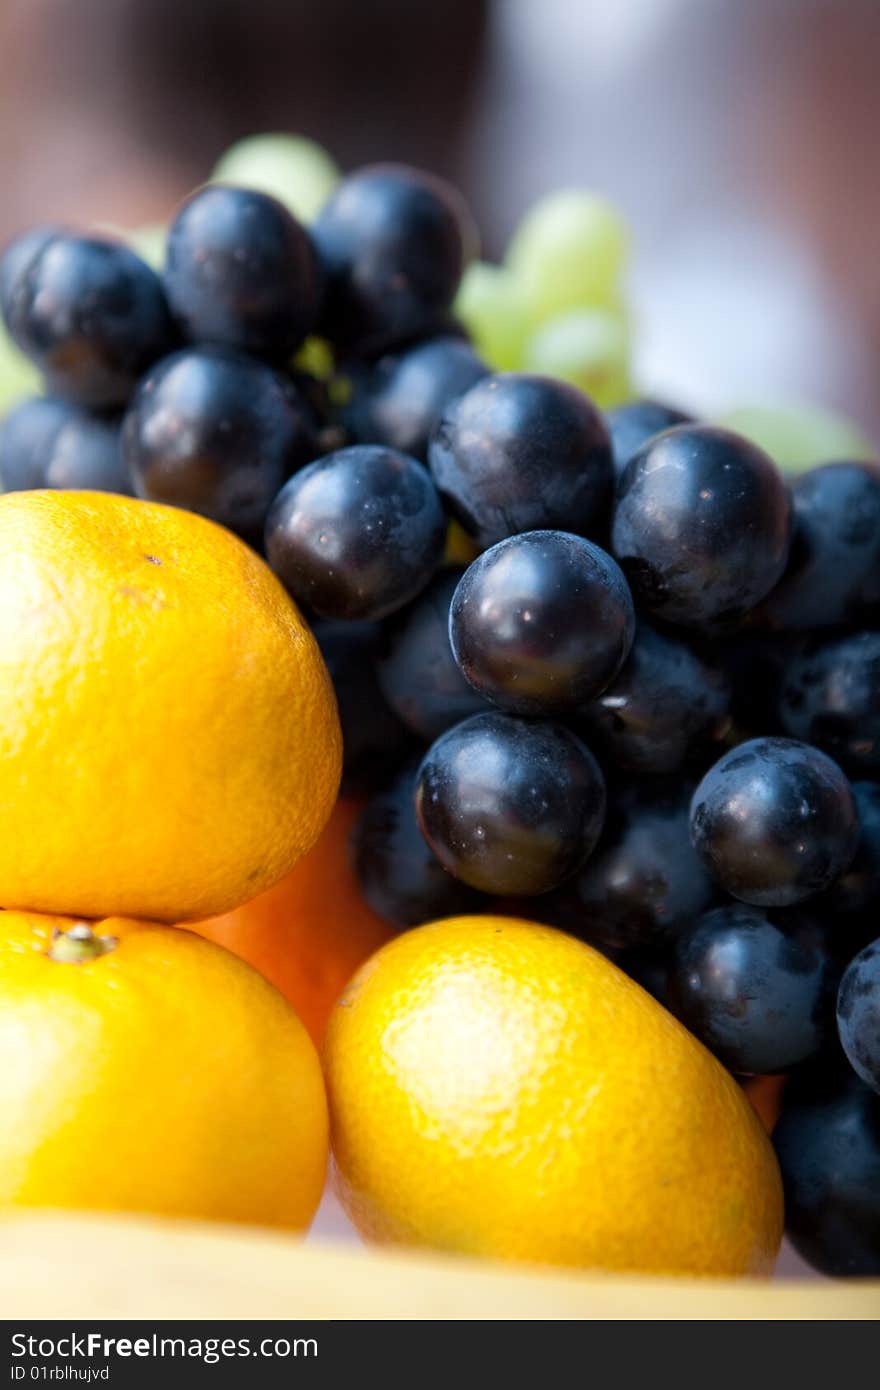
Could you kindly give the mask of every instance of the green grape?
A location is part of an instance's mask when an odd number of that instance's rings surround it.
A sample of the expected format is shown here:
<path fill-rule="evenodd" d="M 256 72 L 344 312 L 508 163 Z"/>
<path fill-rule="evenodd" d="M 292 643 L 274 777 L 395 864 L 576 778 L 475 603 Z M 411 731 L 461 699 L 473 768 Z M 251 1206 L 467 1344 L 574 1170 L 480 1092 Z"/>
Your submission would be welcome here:
<path fill-rule="evenodd" d="M 619 293 L 619 285 L 629 246 L 629 233 L 621 211 L 605 197 L 583 190 L 562 190 L 544 197 L 527 212 L 512 237 L 505 260 L 522 286 L 532 318 L 538 322 L 570 309 L 588 306 L 612 307 Z"/>
<path fill-rule="evenodd" d="M 741 434 L 766 451 L 783 470 L 797 473 L 826 462 L 848 460 L 871 460 L 878 456 L 877 448 L 855 424 L 834 412 L 806 404 L 781 404 L 773 406 L 744 406 L 729 410 L 717 419 L 717 423 Z"/>
<path fill-rule="evenodd" d="M 167 229 L 163 224 L 155 223 L 142 226 L 127 234 L 127 239 L 132 248 L 148 264 L 156 270 L 160 270 L 164 267 Z"/>
<path fill-rule="evenodd" d="M 40 390 L 40 380 L 38 372 L 18 350 L 8 336 L 4 327 L 0 323 L 0 415 L 4 414 L 20 400 Z"/>
<path fill-rule="evenodd" d="M 506 268 L 475 260 L 466 268 L 454 306 L 454 311 L 469 333 L 477 350 L 490 366 L 497 370 L 514 370 L 522 368 L 525 342 L 529 329 L 528 316 L 516 278 Z"/>
<path fill-rule="evenodd" d="M 546 321 L 529 339 L 526 346 L 525 365 L 528 370 L 556 377 L 580 388 L 604 410 L 618 405 L 631 397 L 629 335 L 623 315 L 603 309 L 587 308 L 570 310 Z"/>
<path fill-rule="evenodd" d="M 320 145 L 305 137 L 286 134 L 263 134 L 248 137 L 234 144 L 221 158 L 212 175 L 212 180 L 232 183 L 271 194 L 282 202 L 300 219 L 308 222 L 314 218 L 339 180 L 340 174 L 336 165 Z"/>

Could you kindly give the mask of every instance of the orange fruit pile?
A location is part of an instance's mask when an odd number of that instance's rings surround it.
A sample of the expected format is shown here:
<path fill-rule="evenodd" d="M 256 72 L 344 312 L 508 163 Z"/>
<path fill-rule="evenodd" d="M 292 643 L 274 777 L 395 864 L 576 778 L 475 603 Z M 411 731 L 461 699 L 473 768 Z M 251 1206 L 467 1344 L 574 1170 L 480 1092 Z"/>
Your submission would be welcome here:
<path fill-rule="evenodd" d="M 551 928 L 500 916 L 457 918 L 397 935 L 365 905 L 352 870 L 349 841 L 360 804 L 337 800 L 342 743 L 332 686 L 309 627 L 263 561 L 233 535 L 191 513 L 101 493 L 15 493 L 0 498 L 0 753 L 6 818 L 0 854 L 0 1203 L 146 1212 L 306 1228 L 320 1199 L 328 1156 L 328 1103 L 315 1044 L 323 1039 L 330 1128 L 342 1194 L 355 1223 L 368 1238 L 513 1259 L 637 1271 L 731 1274 L 767 1271 L 778 1248 L 782 1222 L 779 1176 L 765 1132 L 743 1091 L 717 1061 L 644 991 L 591 948 Z"/>

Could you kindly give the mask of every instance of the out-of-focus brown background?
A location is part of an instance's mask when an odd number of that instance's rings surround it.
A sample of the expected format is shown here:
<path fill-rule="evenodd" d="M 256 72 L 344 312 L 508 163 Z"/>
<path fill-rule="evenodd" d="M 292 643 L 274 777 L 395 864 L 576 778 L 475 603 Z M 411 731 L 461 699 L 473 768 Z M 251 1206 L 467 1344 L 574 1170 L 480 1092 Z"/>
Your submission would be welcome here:
<path fill-rule="evenodd" d="M 399 158 L 434 168 L 460 182 L 476 211 L 489 252 L 499 252 L 517 216 L 534 196 L 561 183 L 598 186 L 622 202 L 636 233 L 633 289 L 639 324 L 641 379 L 646 385 L 707 411 L 745 398 L 799 396 L 850 412 L 880 439 L 880 177 L 875 149 L 880 126 L 880 5 L 874 0 L 501 0 L 445 0 L 441 6 L 389 0 L 0 0 L 0 238 L 45 217 L 134 224 L 162 218 L 233 140 L 254 130 L 291 129 L 324 142 L 344 168 L 375 158 Z"/>

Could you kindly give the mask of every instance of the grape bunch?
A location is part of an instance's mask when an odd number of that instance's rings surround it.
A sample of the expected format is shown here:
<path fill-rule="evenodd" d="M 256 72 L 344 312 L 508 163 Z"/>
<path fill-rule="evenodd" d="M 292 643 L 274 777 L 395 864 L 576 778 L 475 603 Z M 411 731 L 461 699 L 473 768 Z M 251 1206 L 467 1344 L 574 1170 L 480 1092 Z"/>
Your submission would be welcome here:
<path fill-rule="evenodd" d="M 43 377 L 46 393 L 19 402 L 0 425 L 0 474 L 5 488 L 102 487 L 193 510 L 235 531 L 260 551 L 311 622 L 336 690 L 345 743 L 343 792 L 367 799 L 351 848 L 365 899 L 398 930 L 460 911 L 516 912 L 581 936 L 651 991 L 737 1076 L 789 1076 L 777 1138 L 793 1241 L 818 1268 L 835 1273 L 880 1273 L 880 466 L 854 453 L 788 478 L 755 439 L 658 401 L 632 400 L 622 285 L 628 239 L 618 212 L 593 194 L 563 193 L 541 202 L 521 223 L 502 266 L 479 263 L 473 220 L 457 192 L 433 176 L 393 164 L 371 166 L 342 177 L 316 147 L 276 136 L 239 146 L 174 215 L 160 262 L 120 240 L 44 226 L 14 241 L 0 263 L 0 301 L 8 334 Z"/>

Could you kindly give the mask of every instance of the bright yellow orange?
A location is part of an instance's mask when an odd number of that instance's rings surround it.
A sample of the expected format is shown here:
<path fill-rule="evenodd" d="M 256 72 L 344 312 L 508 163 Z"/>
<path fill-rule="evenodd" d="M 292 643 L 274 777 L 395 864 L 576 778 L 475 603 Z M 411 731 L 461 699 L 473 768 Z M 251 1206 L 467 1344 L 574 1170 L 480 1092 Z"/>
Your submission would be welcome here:
<path fill-rule="evenodd" d="M 335 801 L 340 770 L 341 742 L 334 696 L 320 653 L 300 613 L 262 560 L 233 534 L 189 512 L 108 494 L 54 491 L 0 496 L 0 796 L 5 820 L 0 845 L 0 905 L 97 917 L 114 914 L 175 922 L 225 912 L 276 882 L 315 841 Z"/>
<path fill-rule="evenodd" d="M 772 1134 L 780 1114 L 786 1078 L 780 1075 L 753 1076 L 742 1082 L 743 1089 L 769 1135 Z"/>
<path fill-rule="evenodd" d="M 513 1259 L 638 1272 L 731 1275 L 770 1271 L 782 1233 L 782 1186 L 772 1148 L 749 1103 L 732 1077 L 672 1016 L 597 951 L 554 929 L 503 917 L 454 918 L 404 933 L 362 966 L 333 1011 L 324 1045 L 332 1143 L 343 1199 L 359 1230 L 372 1239 Z"/>
<path fill-rule="evenodd" d="M 316 1042 L 320 1042 L 333 1004 L 354 972 L 371 954 L 395 935 L 392 929 L 370 909 L 361 895 L 351 864 L 349 838 L 362 805 L 355 799 L 340 799 L 316 844 L 277 885 L 231 913 L 193 924 L 192 930 L 234 952 L 259 970 L 289 999 Z"/>
<path fill-rule="evenodd" d="M 0 920 L 0 1204 L 117 1210 L 303 1228 L 309 1224 L 321 1195 L 327 1159 L 327 1112 L 318 1056 L 304 1028 L 282 996 L 245 963 L 187 931 L 112 917 L 89 926 L 64 918 L 3 911 Z"/>

